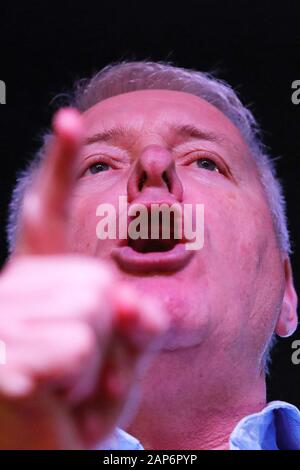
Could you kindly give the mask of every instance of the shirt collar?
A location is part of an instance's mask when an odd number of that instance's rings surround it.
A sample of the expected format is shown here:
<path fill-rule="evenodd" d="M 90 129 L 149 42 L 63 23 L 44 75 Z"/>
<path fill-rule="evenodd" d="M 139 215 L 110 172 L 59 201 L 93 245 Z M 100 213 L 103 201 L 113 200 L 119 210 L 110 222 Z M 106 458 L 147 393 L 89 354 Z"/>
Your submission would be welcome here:
<path fill-rule="evenodd" d="M 279 401 L 272 401 L 262 411 L 247 416 L 238 423 L 231 434 L 229 440 L 230 450 L 300 450 L 300 412 L 295 406 L 285 402 Z M 114 450 L 143 450 L 141 443 L 135 438 L 121 429 L 117 428 L 113 434 L 106 442 L 102 443 L 101 447 L 97 446 L 97 449 Z"/>
<path fill-rule="evenodd" d="M 261 412 L 255 413 L 245 417 L 238 423 L 231 434 L 229 443 L 231 450 L 300 450 L 300 412 L 295 406 L 285 402 L 279 401 L 273 401 L 268 404 Z"/>

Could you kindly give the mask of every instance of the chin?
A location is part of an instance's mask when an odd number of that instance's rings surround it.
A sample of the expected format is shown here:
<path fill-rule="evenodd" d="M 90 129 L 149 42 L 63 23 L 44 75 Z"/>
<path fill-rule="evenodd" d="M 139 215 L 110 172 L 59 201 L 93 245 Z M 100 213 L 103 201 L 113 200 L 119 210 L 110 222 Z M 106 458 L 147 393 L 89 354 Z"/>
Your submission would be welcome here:
<path fill-rule="evenodd" d="M 137 290 L 140 294 L 141 298 L 146 297 L 154 298 L 163 306 L 166 311 L 175 316 L 179 316 L 184 315 L 189 303 L 188 299 L 186 295 L 187 289 L 182 283 L 182 281 L 177 274 L 168 275 L 154 274 L 133 276 L 129 274 L 121 273 L 121 280 L 127 283 Z"/>
<path fill-rule="evenodd" d="M 208 333 L 208 328 L 210 324 L 209 310 L 204 307 L 203 302 L 200 308 L 199 301 L 199 292 L 196 297 L 192 291 L 188 296 L 189 289 L 187 285 L 175 275 L 170 276 L 152 275 L 147 277 L 143 276 L 136 276 L 123 277 L 124 281 L 131 285 L 140 292 L 141 296 L 153 298 L 160 303 L 169 317 L 170 325 L 170 330 L 165 336 L 160 349 L 163 351 L 173 351 L 178 349 L 194 347 L 200 344 Z"/>

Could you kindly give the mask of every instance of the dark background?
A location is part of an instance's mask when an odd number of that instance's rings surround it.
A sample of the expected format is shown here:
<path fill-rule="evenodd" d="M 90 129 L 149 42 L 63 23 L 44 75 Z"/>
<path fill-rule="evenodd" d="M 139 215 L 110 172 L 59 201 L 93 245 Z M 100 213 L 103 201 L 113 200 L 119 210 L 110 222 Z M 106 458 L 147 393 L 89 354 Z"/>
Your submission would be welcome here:
<path fill-rule="evenodd" d="M 168 60 L 177 65 L 206 71 L 213 70 L 237 89 L 246 104 L 250 104 L 264 131 L 264 139 L 274 156 L 279 156 L 278 173 L 284 185 L 288 206 L 288 215 L 293 243 L 294 254 L 292 259 L 296 284 L 300 293 L 300 265 L 297 261 L 300 245 L 298 210 L 300 166 L 300 107 L 291 103 L 291 82 L 300 78 L 300 7 L 297 1 L 274 2 L 220 1 L 186 1 L 175 4 L 170 2 L 113 2 L 43 2 L 39 1 L 13 2 L 8 6 L 0 5 L 0 79 L 7 83 L 7 104 L 0 107 L 1 205 L 0 262 L 4 262 L 6 256 L 5 227 L 9 198 L 15 179 L 16 170 L 22 168 L 39 147 L 39 134 L 49 126 L 53 108 L 49 104 L 56 94 L 70 89 L 75 79 L 86 77 L 111 62 L 128 59 Z M 280 340 L 275 350 L 269 382 L 269 399 L 283 399 L 300 406 L 300 367 L 291 363 L 291 344 L 294 339 L 300 339 L 300 330 L 291 338 Z"/>

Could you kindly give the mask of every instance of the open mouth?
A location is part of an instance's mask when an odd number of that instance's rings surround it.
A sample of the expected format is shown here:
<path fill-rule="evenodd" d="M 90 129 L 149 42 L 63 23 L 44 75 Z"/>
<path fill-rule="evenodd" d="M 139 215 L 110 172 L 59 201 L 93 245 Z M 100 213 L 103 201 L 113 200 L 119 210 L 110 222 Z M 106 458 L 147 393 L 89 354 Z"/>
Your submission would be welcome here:
<path fill-rule="evenodd" d="M 133 273 L 172 272 L 183 268 L 191 258 L 193 253 L 185 249 L 185 241 L 182 235 L 182 228 L 178 226 L 173 214 L 170 214 L 169 221 L 164 221 L 161 217 L 157 223 L 153 224 L 151 218 L 150 211 L 148 214 L 147 227 L 144 227 L 143 234 L 143 238 L 134 236 L 129 229 L 127 240 L 123 240 L 122 244 L 113 250 L 112 255 L 114 259 L 122 270 Z M 130 222 L 135 220 L 132 218 L 128 219 L 130 228 Z"/>
<path fill-rule="evenodd" d="M 127 244 L 135 251 L 139 253 L 164 252 L 171 251 L 177 244 L 183 242 L 178 227 L 176 228 L 176 222 L 173 212 L 168 221 L 164 221 L 161 213 L 157 224 L 153 224 L 151 220 L 151 214 L 148 212 L 147 229 L 144 234 L 144 238 L 133 239 L 128 232 Z M 131 218 L 130 222 L 135 220 Z"/>
<path fill-rule="evenodd" d="M 178 242 L 179 241 L 173 240 L 166 240 L 162 239 L 156 240 L 144 240 L 140 239 L 136 240 L 132 240 L 130 239 L 128 243 L 128 247 L 129 246 L 135 251 L 139 253 L 163 252 L 166 252 L 172 250 Z"/>

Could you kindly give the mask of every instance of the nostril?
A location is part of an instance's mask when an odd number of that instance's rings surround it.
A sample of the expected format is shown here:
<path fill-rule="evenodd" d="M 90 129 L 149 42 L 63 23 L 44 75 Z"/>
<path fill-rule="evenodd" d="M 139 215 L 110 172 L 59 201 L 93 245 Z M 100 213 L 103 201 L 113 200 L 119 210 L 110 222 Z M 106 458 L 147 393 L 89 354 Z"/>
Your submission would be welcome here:
<path fill-rule="evenodd" d="M 171 186 L 169 178 L 166 171 L 164 171 L 162 175 L 162 178 L 163 180 L 166 184 L 169 191 L 170 193 L 171 191 Z"/>
<path fill-rule="evenodd" d="M 147 179 L 147 176 L 145 171 L 144 171 L 141 176 L 139 181 L 138 188 L 140 192 L 141 192 L 145 183 Z"/>
<path fill-rule="evenodd" d="M 141 192 L 147 180 L 147 175 L 145 171 L 144 171 L 139 178 L 138 187 L 139 192 Z M 169 191 L 171 192 L 171 186 L 170 181 L 168 175 L 166 171 L 165 170 L 162 174 L 162 179 L 166 185 Z"/>

